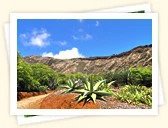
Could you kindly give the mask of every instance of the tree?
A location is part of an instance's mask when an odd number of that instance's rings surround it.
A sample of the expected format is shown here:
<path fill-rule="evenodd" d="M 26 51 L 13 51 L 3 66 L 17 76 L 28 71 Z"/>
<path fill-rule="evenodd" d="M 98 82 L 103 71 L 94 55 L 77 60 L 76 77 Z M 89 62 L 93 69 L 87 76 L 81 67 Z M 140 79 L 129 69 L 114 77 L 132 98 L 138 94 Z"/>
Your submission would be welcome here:
<path fill-rule="evenodd" d="M 17 90 L 20 91 L 27 91 L 36 90 L 36 86 L 40 85 L 39 84 L 38 81 L 34 80 L 32 76 L 32 69 L 30 65 L 31 64 L 26 63 L 21 57 L 18 52 L 17 60 L 18 58 L 17 63 Z"/>
<path fill-rule="evenodd" d="M 53 90 L 54 89 L 57 87 L 56 72 L 53 72 L 55 71 L 46 65 L 38 63 L 35 64 L 32 64 L 31 67 L 33 72 L 32 73 L 33 78 L 39 82 L 41 86 L 46 86 L 51 89 Z"/>

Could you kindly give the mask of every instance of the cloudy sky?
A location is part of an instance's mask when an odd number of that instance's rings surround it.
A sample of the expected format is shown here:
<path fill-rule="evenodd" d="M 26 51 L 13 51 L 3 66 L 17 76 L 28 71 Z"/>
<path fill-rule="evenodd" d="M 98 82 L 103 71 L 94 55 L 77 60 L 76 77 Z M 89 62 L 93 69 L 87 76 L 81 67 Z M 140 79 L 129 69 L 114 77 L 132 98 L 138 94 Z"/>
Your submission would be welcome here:
<path fill-rule="evenodd" d="M 75 20 L 41 19 L 19 19 L 17 23 L 18 30 L 17 33 L 18 50 L 22 56 L 27 56 L 34 55 L 47 56 L 62 59 L 76 58 L 81 57 L 102 56 L 106 56 L 123 52 L 131 49 L 137 46 L 141 45 L 152 44 L 152 20 L 148 19 L 118 19 L 111 19 L 107 20 L 99 19 L 89 20 L 83 19 Z"/>

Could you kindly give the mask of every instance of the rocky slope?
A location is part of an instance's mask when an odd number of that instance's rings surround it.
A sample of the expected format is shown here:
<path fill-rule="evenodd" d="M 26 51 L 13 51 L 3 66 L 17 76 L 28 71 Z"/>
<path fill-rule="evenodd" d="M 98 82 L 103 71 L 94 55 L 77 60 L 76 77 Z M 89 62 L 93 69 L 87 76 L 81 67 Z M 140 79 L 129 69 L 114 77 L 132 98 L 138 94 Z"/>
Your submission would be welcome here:
<path fill-rule="evenodd" d="M 32 56 L 24 57 L 24 60 L 29 63 L 41 63 L 45 64 L 49 66 L 55 70 L 64 73 L 71 73 L 75 72 L 90 73 L 96 73 L 103 72 L 120 70 L 128 68 L 132 66 L 132 67 L 141 66 L 147 66 L 152 65 L 152 45 L 146 45 L 144 46 L 139 46 L 129 51 L 119 54 L 110 56 L 98 57 L 83 58 L 67 59 L 68 60 L 55 59 L 50 57 Z"/>

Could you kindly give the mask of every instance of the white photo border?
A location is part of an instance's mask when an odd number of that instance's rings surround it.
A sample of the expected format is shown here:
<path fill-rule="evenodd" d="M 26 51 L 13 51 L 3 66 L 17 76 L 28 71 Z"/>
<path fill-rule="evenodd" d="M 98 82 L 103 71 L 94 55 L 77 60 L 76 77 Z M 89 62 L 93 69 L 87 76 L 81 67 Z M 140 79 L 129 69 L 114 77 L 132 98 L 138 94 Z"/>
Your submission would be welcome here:
<path fill-rule="evenodd" d="M 111 11 L 117 13 L 124 13 L 122 12 L 126 13 L 127 12 L 128 13 L 140 11 L 145 11 L 145 13 L 151 13 L 151 9 L 150 4 L 144 3 L 145 4 L 140 4 L 132 5 L 124 6 L 109 8 L 103 9 L 99 9 L 91 11 L 89 12 L 98 12 L 102 13 L 106 12 L 107 13 L 111 13 Z"/>
<path fill-rule="evenodd" d="M 11 52 L 10 61 L 10 114 L 13 115 L 158 115 L 158 14 L 156 13 L 11 13 L 10 18 L 10 54 Z M 152 19 L 152 108 L 150 109 L 18 109 L 17 106 L 17 20 L 20 19 Z"/>

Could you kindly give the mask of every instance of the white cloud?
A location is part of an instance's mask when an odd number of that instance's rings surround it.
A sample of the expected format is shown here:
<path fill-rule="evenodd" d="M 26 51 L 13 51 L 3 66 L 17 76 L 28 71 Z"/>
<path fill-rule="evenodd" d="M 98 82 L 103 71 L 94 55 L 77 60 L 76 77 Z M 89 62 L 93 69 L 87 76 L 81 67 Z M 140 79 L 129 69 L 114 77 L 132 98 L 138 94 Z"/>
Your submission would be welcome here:
<path fill-rule="evenodd" d="M 54 55 L 52 52 L 46 53 L 46 52 L 41 55 L 44 57 L 52 57 L 58 59 L 65 59 L 78 58 L 82 58 L 86 57 L 84 56 L 81 54 L 80 54 L 78 49 L 74 47 L 75 48 L 73 48 L 69 50 L 60 51 L 59 53 Z"/>
<path fill-rule="evenodd" d="M 48 52 L 44 52 L 42 55 L 42 57 L 54 57 L 53 53 L 52 52 L 46 53 Z"/>
<path fill-rule="evenodd" d="M 42 47 L 49 44 L 48 43 L 46 40 L 50 35 L 47 33 L 42 33 L 40 34 L 35 35 L 37 36 L 32 37 L 29 43 L 32 45 Z"/>
<path fill-rule="evenodd" d="M 58 44 L 62 46 L 63 46 L 67 45 L 67 41 L 57 41 Z"/>
<path fill-rule="evenodd" d="M 98 27 L 99 25 L 99 21 L 96 21 L 96 22 L 95 26 Z"/>
<path fill-rule="evenodd" d="M 45 29 L 42 29 L 38 30 L 34 30 L 29 34 L 22 34 L 20 35 L 22 42 L 23 40 L 24 45 L 28 45 L 42 47 L 49 45 L 49 43 L 48 39 L 50 36 L 50 35 Z"/>

